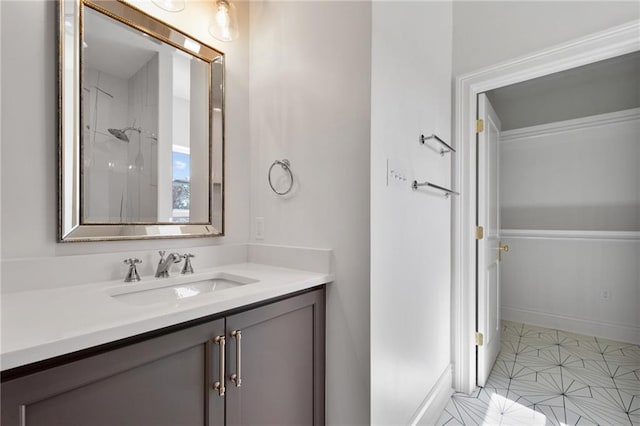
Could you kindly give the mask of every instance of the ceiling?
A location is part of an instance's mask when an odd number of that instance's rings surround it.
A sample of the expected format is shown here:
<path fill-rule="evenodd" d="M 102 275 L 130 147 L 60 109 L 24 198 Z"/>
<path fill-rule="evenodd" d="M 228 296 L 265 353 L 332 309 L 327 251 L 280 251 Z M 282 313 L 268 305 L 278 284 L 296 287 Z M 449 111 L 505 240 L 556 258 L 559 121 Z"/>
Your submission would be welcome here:
<path fill-rule="evenodd" d="M 144 66 L 160 49 L 160 42 L 104 15 L 89 8 L 84 8 L 84 39 L 86 46 L 83 51 L 83 60 L 87 67 L 94 68 L 116 77 L 128 79 Z"/>
<path fill-rule="evenodd" d="M 84 39 L 86 46 L 83 50 L 83 60 L 87 68 L 93 68 L 118 78 L 127 80 L 137 73 L 151 58 L 162 50 L 173 57 L 173 91 L 174 97 L 190 100 L 190 70 L 192 66 L 206 67 L 207 63 L 180 50 L 173 47 L 89 8 L 84 8 Z"/>
<path fill-rule="evenodd" d="M 502 122 L 502 130 L 507 130 L 584 117 L 640 107 L 640 51 L 594 63 L 494 90 L 487 93 L 490 101 Z"/>

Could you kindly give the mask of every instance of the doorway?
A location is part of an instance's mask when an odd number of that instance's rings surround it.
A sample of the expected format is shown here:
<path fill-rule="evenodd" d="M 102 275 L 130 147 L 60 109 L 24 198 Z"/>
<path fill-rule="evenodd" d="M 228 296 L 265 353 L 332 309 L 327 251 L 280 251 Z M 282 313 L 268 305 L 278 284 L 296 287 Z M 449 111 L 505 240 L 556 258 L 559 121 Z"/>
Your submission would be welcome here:
<path fill-rule="evenodd" d="M 500 349 L 501 320 L 626 342 L 640 344 L 636 314 L 638 302 L 636 261 L 640 253 L 640 177 L 637 166 L 640 156 L 640 51 L 478 94 L 478 113 L 484 128 L 477 136 L 478 170 L 478 224 L 484 232 L 477 241 L 477 302 L 478 330 L 483 342 L 477 348 L 477 386 L 484 386 Z"/>
<path fill-rule="evenodd" d="M 454 389 L 460 392 L 471 393 L 476 386 L 477 367 L 476 360 L 476 327 L 483 319 L 475 317 L 480 311 L 475 308 L 479 289 L 475 287 L 478 274 L 476 267 L 476 225 L 477 205 L 476 186 L 479 182 L 476 161 L 477 153 L 475 139 L 477 134 L 476 119 L 478 108 L 476 101 L 478 95 L 491 90 L 638 51 L 640 50 L 640 42 L 637 38 L 637 32 L 640 28 L 637 22 L 606 31 L 511 62 L 459 77 L 456 81 L 456 113 L 455 117 L 456 145 L 459 154 L 455 162 L 454 182 L 461 193 L 459 200 L 454 200 L 453 261 L 453 319 Z"/>

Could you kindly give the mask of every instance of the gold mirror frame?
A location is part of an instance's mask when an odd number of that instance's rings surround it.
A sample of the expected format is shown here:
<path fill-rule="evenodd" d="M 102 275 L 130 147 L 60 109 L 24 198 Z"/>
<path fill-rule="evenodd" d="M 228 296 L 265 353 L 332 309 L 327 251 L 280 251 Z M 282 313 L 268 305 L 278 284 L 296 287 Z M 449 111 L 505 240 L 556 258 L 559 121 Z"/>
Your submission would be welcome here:
<path fill-rule="evenodd" d="M 58 0 L 58 72 L 59 76 L 58 109 L 59 120 L 58 185 L 59 206 L 58 211 L 58 242 L 68 242 L 199 237 L 224 236 L 224 161 L 225 141 L 224 118 L 224 54 L 132 6 L 117 0 Z M 81 91 L 82 67 L 81 48 L 83 37 L 83 10 L 85 6 L 98 11 L 142 33 L 146 34 L 198 58 L 210 64 L 209 115 L 209 172 L 208 176 L 209 212 L 207 223 L 184 223 L 84 224 L 82 213 L 82 116 Z M 222 180 L 219 192 L 219 227 L 213 226 L 214 204 L 213 187 L 214 183 L 213 124 L 213 62 L 222 63 L 221 83 L 222 107 L 220 128 L 221 138 L 221 172 Z M 64 66 L 70 62 L 71 72 Z"/>

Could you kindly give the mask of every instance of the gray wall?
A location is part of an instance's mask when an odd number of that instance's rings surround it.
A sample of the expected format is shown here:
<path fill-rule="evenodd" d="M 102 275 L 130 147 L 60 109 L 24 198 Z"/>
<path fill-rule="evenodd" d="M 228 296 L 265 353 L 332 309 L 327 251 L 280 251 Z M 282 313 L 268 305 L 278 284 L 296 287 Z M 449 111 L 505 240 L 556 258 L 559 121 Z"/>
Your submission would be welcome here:
<path fill-rule="evenodd" d="M 604 1 L 595 2 L 585 1 L 568 2 L 564 1 L 546 1 L 488 2 L 454 1 L 453 6 L 454 27 L 453 36 L 453 77 L 536 51 L 640 18 L 640 9 L 635 1 L 624 2 Z"/>
<path fill-rule="evenodd" d="M 435 422 L 442 399 L 448 399 L 450 390 L 451 332 L 450 328 L 451 308 L 451 202 L 439 193 L 425 188 L 415 191 L 410 190 L 411 180 L 430 180 L 446 187 L 450 186 L 452 156 L 439 156 L 437 144 L 418 144 L 420 134 L 435 134 L 450 142 L 451 126 L 450 106 L 452 6 L 450 2 L 382 2 L 373 2 L 372 14 L 371 123 L 371 398 L 372 425 L 409 425 L 424 408 L 424 424 Z M 391 170 L 405 179 L 394 177 Z"/>
<path fill-rule="evenodd" d="M 252 190 L 251 223 L 260 216 L 264 221 L 264 240 L 255 240 L 255 227 L 252 241 L 281 245 L 334 248 L 336 281 L 327 288 L 327 425 L 369 425 L 369 237 L 370 138 L 371 2 L 281 1 L 256 1 L 251 4 L 250 113 Z M 273 193 L 267 181 L 267 171 L 275 159 L 289 158 L 296 183 L 290 195 L 281 197 Z M 277 166 L 273 172 L 275 182 L 282 172 Z"/>
<path fill-rule="evenodd" d="M 502 123 L 502 131 L 608 113 L 640 107 L 640 52 L 631 54 L 572 69 L 490 91 L 487 94 Z"/>
<path fill-rule="evenodd" d="M 638 165 L 640 161 L 640 110 L 622 112 L 557 123 L 533 129 L 522 129 L 502 133 L 500 148 L 500 174 L 501 228 L 506 229 L 594 231 L 640 231 L 640 175 Z"/>

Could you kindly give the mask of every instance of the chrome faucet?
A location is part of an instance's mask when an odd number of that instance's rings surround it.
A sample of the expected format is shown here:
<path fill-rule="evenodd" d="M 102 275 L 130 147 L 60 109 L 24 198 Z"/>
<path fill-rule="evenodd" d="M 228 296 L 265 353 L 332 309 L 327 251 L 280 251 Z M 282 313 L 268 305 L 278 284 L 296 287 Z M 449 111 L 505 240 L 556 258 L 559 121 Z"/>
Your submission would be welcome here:
<path fill-rule="evenodd" d="M 191 258 L 195 257 L 196 256 L 190 253 L 185 254 L 181 256 L 185 259 L 185 262 L 181 270 L 181 274 L 190 274 L 194 273 L 194 271 L 191 262 Z"/>
<path fill-rule="evenodd" d="M 170 253 L 166 258 L 164 257 L 165 251 L 159 251 L 160 258 L 155 275 L 156 278 L 165 278 L 169 277 L 169 272 L 170 266 L 174 263 L 178 263 L 182 260 L 182 256 L 177 253 Z"/>
<path fill-rule="evenodd" d="M 137 271 L 136 265 L 143 262 L 139 259 L 135 258 L 129 258 L 124 260 L 124 263 L 130 265 L 126 276 L 123 282 L 131 282 L 140 281 L 141 279 Z"/>

